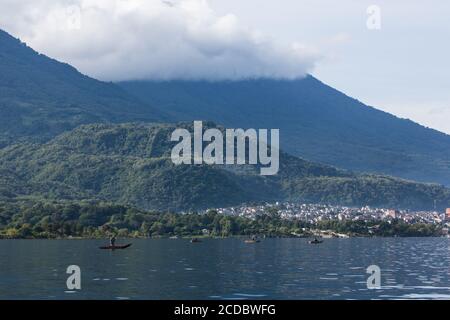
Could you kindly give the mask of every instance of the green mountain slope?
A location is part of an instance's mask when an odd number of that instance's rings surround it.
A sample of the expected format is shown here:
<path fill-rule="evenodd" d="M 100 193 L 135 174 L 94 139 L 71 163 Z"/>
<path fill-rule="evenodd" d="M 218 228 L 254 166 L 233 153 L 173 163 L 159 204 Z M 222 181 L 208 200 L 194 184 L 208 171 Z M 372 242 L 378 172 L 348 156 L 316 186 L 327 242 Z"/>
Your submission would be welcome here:
<path fill-rule="evenodd" d="M 98 81 L 83 75 L 69 65 L 56 61 L 36 52 L 0 29 L 0 147 L 25 138 L 31 138 L 37 140 L 44 140 L 82 124 L 100 122 L 153 121 L 164 118 L 161 112 L 150 107 L 140 102 L 115 84 Z"/>
<path fill-rule="evenodd" d="M 280 128 L 282 148 L 288 152 L 306 159 L 352 170 L 387 174 L 414 180 L 450 185 L 450 140 L 449 136 L 369 107 L 325 85 L 312 77 L 294 81 L 260 80 L 212 82 L 198 81 L 132 82 L 117 84 L 101 82 L 83 75 L 70 66 L 56 61 L 36 52 L 0 29 L 0 148 L 21 141 L 45 142 L 59 134 L 83 124 L 98 123 L 210 120 L 229 127 Z"/>
<path fill-rule="evenodd" d="M 76 200 L 81 199 L 97 199 L 132 205 L 144 209 L 169 210 L 173 211 L 235 205 L 250 202 L 290 200 L 348 205 L 364 205 L 418 209 L 431 209 L 435 199 L 440 209 L 450 205 L 450 191 L 442 186 L 416 183 L 395 178 L 372 175 L 358 175 L 327 166 L 316 164 L 282 153 L 280 159 L 280 173 L 275 176 L 260 176 L 257 166 L 241 166 L 173 165 L 169 157 L 171 148 L 170 136 L 176 125 L 156 124 L 95 124 L 82 126 L 70 132 L 63 134 L 44 144 L 31 144 L 27 143 L 10 146 L 0 150 L 0 200 L 23 197 Z M 178 124 L 187 128 L 191 129 L 192 124 Z"/>
<path fill-rule="evenodd" d="M 450 186 L 450 136 L 434 130 L 423 127 L 411 121 L 402 119 L 365 105 L 324 84 L 311 76 L 296 81 L 260 79 L 256 80 L 207 82 L 207 81 L 139 81 L 119 83 L 123 88 L 143 101 L 153 105 L 170 114 L 172 118 L 179 121 L 210 120 L 232 128 L 280 128 L 281 148 L 291 154 L 315 161 L 353 170 L 365 172 L 382 173 L 425 182 L 436 182 Z"/>

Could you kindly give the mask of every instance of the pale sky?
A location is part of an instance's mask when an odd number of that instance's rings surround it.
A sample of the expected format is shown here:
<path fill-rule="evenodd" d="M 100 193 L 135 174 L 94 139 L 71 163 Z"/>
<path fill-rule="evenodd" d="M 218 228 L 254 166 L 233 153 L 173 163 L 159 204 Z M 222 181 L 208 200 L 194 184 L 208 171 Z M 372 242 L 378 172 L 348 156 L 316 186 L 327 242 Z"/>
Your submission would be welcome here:
<path fill-rule="evenodd" d="M 324 82 L 367 104 L 450 134 L 450 16 L 450 1 L 444 0 L 276 0 L 30 0 L 0 0 L 0 28 L 18 37 L 37 50 L 59 60 L 72 64 L 82 72 L 102 80 L 159 79 L 234 79 L 254 77 L 295 78 L 309 72 Z M 380 8 L 380 30 L 369 30 L 366 23 L 369 16 L 366 11 L 371 4 Z"/>
<path fill-rule="evenodd" d="M 325 57 L 317 62 L 312 74 L 324 82 L 365 103 L 398 116 L 411 119 L 422 124 L 450 134 L 450 1 L 442 0 L 423 1 L 419 0 L 287 0 L 280 1 L 265 0 L 211 0 L 212 7 L 220 14 L 234 10 L 242 22 L 280 40 L 289 41 L 299 39 L 316 47 Z M 381 30 L 369 30 L 365 24 L 369 15 L 365 12 L 370 5 L 378 5 L 381 11 Z"/>

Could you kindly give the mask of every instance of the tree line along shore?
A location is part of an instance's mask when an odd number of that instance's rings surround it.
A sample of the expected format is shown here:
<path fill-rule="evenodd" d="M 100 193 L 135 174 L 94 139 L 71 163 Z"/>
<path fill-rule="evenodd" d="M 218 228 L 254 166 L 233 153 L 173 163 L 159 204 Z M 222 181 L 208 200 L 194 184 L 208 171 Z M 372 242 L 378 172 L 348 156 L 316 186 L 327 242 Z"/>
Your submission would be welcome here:
<path fill-rule="evenodd" d="M 195 213 L 182 214 L 178 213 L 145 211 L 127 206 L 97 201 L 69 202 L 35 201 L 20 201 L 18 202 L 0 202 L 0 239 L 50 239 L 73 238 L 104 238 L 114 234 L 120 237 L 143 238 L 180 237 L 220 237 L 243 236 L 278 237 L 310 237 L 326 231 L 330 234 L 338 234 L 350 236 L 389 237 L 395 236 L 402 237 L 440 236 L 442 232 L 442 225 L 421 223 L 409 224 L 399 220 L 385 221 L 377 221 L 325 220 L 314 223 L 305 222 L 298 219 L 284 219 L 275 210 L 250 218 L 220 214 L 213 209 L 201 214 Z"/>

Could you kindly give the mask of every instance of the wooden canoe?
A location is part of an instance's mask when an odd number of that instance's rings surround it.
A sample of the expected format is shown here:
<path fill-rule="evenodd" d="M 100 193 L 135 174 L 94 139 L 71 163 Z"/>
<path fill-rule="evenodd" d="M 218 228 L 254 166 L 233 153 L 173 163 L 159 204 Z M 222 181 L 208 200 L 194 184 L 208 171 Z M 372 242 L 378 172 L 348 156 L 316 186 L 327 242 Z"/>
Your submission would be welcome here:
<path fill-rule="evenodd" d="M 125 249 L 131 246 L 132 244 L 130 243 L 128 244 L 122 245 L 118 245 L 110 246 L 112 245 L 99 247 L 101 249 L 113 250 L 120 249 Z"/>

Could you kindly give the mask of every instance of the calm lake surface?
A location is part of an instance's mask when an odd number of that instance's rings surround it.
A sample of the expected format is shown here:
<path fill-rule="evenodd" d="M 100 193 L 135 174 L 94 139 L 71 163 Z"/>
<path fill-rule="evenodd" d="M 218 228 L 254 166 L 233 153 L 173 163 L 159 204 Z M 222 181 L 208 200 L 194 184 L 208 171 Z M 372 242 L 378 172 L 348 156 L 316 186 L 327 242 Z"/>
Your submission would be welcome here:
<path fill-rule="evenodd" d="M 450 299 L 450 238 L 352 238 L 348 239 L 326 239 L 321 245 L 310 245 L 306 239 L 266 239 L 256 244 L 246 244 L 240 239 L 207 239 L 200 243 L 192 244 L 186 239 L 171 240 L 163 239 L 118 240 L 118 242 L 133 242 L 132 246 L 125 250 L 110 251 L 97 249 L 107 241 L 91 240 L 0 240 L 0 299 Z M 81 269 L 81 291 L 69 291 L 66 286 L 66 268 L 70 265 L 78 265 Z M 381 268 L 381 289 L 367 289 L 366 267 L 374 264 Z"/>

